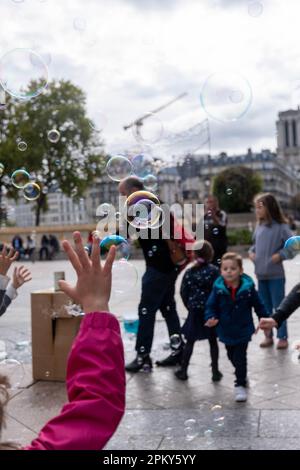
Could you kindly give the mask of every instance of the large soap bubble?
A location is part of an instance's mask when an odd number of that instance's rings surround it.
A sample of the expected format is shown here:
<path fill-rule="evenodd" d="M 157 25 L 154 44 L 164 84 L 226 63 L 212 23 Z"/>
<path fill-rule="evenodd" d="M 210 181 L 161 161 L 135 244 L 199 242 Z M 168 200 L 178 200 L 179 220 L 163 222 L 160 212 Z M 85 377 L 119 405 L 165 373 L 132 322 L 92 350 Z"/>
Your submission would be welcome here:
<path fill-rule="evenodd" d="M 208 116 L 216 120 L 223 122 L 228 122 L 235 121 L 244 116 L 251 106 L 252 100 L 252 90 L 250 84 L 243 76 L 238 73 L 232 72 L 221 72 L 210 75 L 207 79 L 204 84 L 201 91 L 201 103 Z"/>
<path fill-rule="evenodd" d="M 29 49 L 18 48 L 10 51 L 1 57 L 0 62 L 0 82 L 4 90 L 12 96 L 21 100 L 29 100 L 36 97 L 41 94 L 48 84 L 48 70 L 44 61 L 36 52 Z"/>

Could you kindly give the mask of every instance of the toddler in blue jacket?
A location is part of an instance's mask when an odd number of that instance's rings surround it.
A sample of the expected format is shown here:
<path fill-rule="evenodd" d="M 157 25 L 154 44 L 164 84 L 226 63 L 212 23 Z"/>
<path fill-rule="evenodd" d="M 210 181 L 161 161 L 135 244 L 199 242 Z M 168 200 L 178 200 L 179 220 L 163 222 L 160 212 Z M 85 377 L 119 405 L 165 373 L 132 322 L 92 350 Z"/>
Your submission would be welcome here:
<path fill-rule="evenodd" d="M 235 253 L 227 253 L 222 257 L 221 264 L 221 274 L 215 282 L 211 293 L 206 304 L 205 314 L 206 326 L 213 327 L 217 325 L 217 329 L 219 340 L 224 343 L 226 348 L 228 357 L 235 369 L 235 400 L 238 402 L 243 402 L 247 400 L 247 348 L 255 329 L 252 314 L 252 306 L 260 319 L 265 316 L 266 310 L 257 292 L 253 281 L 250 276 L 243 273 L 242 257 Z"/>

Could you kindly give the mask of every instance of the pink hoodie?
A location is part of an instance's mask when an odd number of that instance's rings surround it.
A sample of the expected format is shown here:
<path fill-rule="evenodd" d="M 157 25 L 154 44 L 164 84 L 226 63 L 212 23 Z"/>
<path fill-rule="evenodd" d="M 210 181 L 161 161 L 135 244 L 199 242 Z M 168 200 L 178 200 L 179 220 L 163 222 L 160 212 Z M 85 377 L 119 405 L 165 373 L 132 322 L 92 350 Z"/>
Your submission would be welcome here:
<path fill-rule="evenodd" d="M 64 405 L 59 415 L 50 420 L 42 429 L 37 438 L 24 450 L 101 450 L 117 429 L 125 409 L 125 380 L 124 355 L 119 323 L 111 313 L 95 312 L 86 314 L 81 324 L 80 330 L 73 344 L 68 360 L 66 384 L 69 402 Z"/>

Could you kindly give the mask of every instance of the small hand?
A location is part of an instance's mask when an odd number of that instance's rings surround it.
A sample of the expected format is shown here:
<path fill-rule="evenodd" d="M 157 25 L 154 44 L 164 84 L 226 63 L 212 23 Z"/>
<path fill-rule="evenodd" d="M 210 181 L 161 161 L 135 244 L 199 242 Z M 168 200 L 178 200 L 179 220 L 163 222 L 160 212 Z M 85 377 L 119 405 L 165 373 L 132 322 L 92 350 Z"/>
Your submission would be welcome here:
<path fill-rule="evenodd" d="M 273 263 L 276 264 L 280 262 L 281 262 L 281 257 L 279 253 L 275 253 L 271 258 Z"/>
<path fill-rule="evenodd" d="M 219 320 L 214 318 L 213 316 L 212 318 L 208 319 L 206 323 L 205 322 L 205 326 L 209 327 L 213 327 L 217 325 L 219 321 Z"/>
<path fill-rule="evenodd" d="M 14 250 L 11 246 L 8 253 L 6 251 L 6 246 L 4 243 L 3 246 L 2 250 L 0 254 L 0 274 L 2 275 L 6 275 L 12 263 L 16 260 L 18 256 L 18 252 L 14 252 Z"/>
<path fill-rule="evenodd" d="M 14 269 L 13 277 L 13 281 L 12 283 L 14 288 L 17 289 L 23 285 L 24 283 L 28 282 L 32 279 L 31 274 L 29 270 L 23 266 L 19 266 Z"/>
<path fill-rule="evenodd" d="M 256 256 L 254 252 L 250 252 L 249 255 L 250 260 L 254 262 L 256 258 Z"/>
<path fill-rule="evenodd" d="M 259 324 L 259 328 L 263 330 L 270 330 L 274 327 L 278 327 L 278 325 L 276 321 L 272 318 L 261 318 Z"/>
<path fill-rule="evenodd" d="M 99 311 L 109 311 L 108 302 L 110 297 L 111 289 L 112 266 L 115 255 L 115 248 L 113 245 L 110 249 L 103 267 L 101 266 L 100 255 L 99 238 L 94 236 L 90 259 L 84 248 L 81 236 L 79 232 L 74 232 L 73 237 L 75 244 L 75 249 L 71 246 L 69 242 L 65 240 L 62 245 L 77 275 L 77 283 L 73 288 L 67 281 L 59 281 L 60 288 L 77 304 L 81 304 L 85 313 Z"/>

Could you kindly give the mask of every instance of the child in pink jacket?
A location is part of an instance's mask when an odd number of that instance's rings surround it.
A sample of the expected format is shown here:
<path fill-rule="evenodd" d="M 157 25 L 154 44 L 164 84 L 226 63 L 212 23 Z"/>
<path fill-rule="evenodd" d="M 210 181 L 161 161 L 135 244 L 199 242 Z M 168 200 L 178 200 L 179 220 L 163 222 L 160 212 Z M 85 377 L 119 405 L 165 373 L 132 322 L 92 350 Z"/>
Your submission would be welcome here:
<path fill-rule="evenodd" d="M 94 238 L 90 260 L 84 248 L 79 231 L 74 233 L 75 251 L 67 241 L 63 241 L 63 246 L 77 274 L 77 281 L 76 286 L 72 287 L 65 281 L 60 281 L 60 288 L 77 303 L 82 305 L 86 314 L 82 321 L 79 333 L 73 344 L 68 361 L 67 372 L 67 382 L 68 402 L 63 407 L 59 415 L 50 420 L 42 429 L 36 439 L 24 449 L 29 450 L 101 450 L 117 429 L 125 410 L 125 387 L 124 356 L 119 324 L 115 317 L 109 313 L 108 303 L 111 290 L 111 270 L 116 248 L 111 248 L 104 266 L 100 264 L 99 240 Z M 0 426 L 1 424 L 1 409 L 0 411 Z"/>

